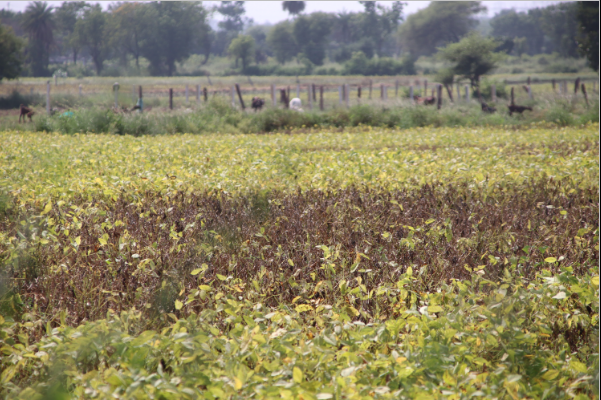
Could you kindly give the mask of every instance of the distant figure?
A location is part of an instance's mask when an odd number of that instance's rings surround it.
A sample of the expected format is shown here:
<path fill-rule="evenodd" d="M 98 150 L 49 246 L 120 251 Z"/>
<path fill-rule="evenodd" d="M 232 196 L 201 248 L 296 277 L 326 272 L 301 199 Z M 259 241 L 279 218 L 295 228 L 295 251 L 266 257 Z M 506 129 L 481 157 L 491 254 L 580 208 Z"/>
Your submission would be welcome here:
<path fill-rule="evenodd" d="M 485 102 L 483 102 L 481 103 L 482 111 L 488 113 L 492 113 L 496 112 L 496 108 L 488 106 Z"/>
<path fill-rule="evenodd" d="M 521 114 L 526 110 L 533 111 L 532 107 L 523 106 L 515 105 L 509 105 L 508 107 L 510 116 L 515 112 Z"/>
<path fill-rule="evenodd" d="M 19 123 L 21 123 L 21 118 L 23 118 L 23 122 L 26 122 L 26 117 L 28 117 L 30 122 L 32 121 L 32 117 L 35 113 L 32 109 L 22 104 L 20 106 L 20 110 Z"/>
<path fill-rule="evenodd" d="M 257 97 L 253 97 L 252 100 L 251 105 L 252 109 L 256 112 L 256 111 L 261 110 L 265 103 L 265 101 L 261 98 Z"/>
<path fill-rule="evenodd" d="M 302 106 L 302 104 L 301 99 L 297 98 L 294 98 L 290 100 L 289 107 L 291 109 L 302 112 L 303 110 L 301 106 Z"/>

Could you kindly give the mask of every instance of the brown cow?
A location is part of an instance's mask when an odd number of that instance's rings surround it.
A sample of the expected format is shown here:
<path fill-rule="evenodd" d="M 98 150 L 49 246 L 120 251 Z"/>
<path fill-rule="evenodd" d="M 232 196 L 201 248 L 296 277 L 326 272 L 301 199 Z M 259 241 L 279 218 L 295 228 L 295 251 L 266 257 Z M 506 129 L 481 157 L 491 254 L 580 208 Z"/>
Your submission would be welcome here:
<path fill-rule="evenodd" d="M 28 117 L 31 123 L 32 117 L 35 113 L 32 109 L 22 104 L 20 106 L 20 110 L 19 123 L 21 123 L 21 118 L 23 118 L 23 122 L 26 122 L 26 117 Z"/>

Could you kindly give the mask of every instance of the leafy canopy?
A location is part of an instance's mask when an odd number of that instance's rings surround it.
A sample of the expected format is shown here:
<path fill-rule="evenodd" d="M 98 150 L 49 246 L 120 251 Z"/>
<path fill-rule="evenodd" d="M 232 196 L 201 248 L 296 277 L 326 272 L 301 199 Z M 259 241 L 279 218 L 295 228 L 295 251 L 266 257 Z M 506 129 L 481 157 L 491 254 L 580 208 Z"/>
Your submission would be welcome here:
<path fill-rule="evenodd" d="M 235 57 L 237 65 L 239 58 L 242 62 L 242 67 L 245 71 L 253 54 L 255 45 L 255 41 L 253 37 L 249 35 L 240 35 L 233 40 L 230 45 L 228 50 L 231 55 Z"/>
<path fill-rule="evenodd" d="M 462 78 L 469 79 L 472 87 L 477 87 L 481 76 L 486 74 L 494 69 L 503 56 L 501 53 L 493 53 L 498 44 L 496 40 L 492 38 L 485 38 L 476 32 L 472 32 L 467 36 L 457 43 L 450 44 L 444 48 L 440 48 L 439 57 L 453 64 L 452 72 Z"/>
<path fill-rule="evenodd" d="M 13 31 L 10 27 L 6 27 L 0 24 L 0 82 L 5 78 L 10 79 L 14 79 L 18 77 L 21 71 L 22 65 L 23 64 L 22 53 L 24 45 L 22 40 L 14 35 Z"/>

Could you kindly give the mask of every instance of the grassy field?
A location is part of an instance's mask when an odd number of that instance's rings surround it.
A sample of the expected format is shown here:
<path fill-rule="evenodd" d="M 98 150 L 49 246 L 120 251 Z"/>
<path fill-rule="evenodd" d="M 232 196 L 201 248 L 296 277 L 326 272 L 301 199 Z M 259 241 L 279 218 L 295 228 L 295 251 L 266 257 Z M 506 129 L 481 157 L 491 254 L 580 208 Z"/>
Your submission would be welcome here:
<path fill-rule="evenodd" d="M 1 103 L 12 104 L 13 109 L 0 111 L 0 130 L 26 130 L 42 132 L 81 133 L 109 133 L 139 135 L 159 135 L 167 133 L 259 133 L 289 131 L 293 129 L 334 129 L 367 126 L 405 129 L 430 126 L 438 127 L 529 126 L 533 123 L 544 123 L 550 126 L 576 126 L 599 121 L 599 93 L 588 80 L 588 103 L 581 93 L 573 94 L 574 75 L 556 74 L 557 85 L 554 91 L 551 83 L 536 83 L 536 78 L 532 80 L 532 99 L 520 84 L 504 84 L 501 76 L 484 79 L 482 83 L 482 94 L 489 105 L 498 108 L 494 114 L 484 113 L 475 93 L 471 93 L 471 101 L 465 99 L 465 87 L 461 87 L 461 99 L 457 95 L 457 86 L 453 90 L 453 101 L 444 90 L 442 107 L 416 105 L 410 101 L 408 84 L 414 84 L 415 94 L 426 94 L 424 77 L 401 77 L 397 96 L 394 77 L 381 77 L 373 80 L 371 99 L 366 78 L 318 77 L 314 80 L 303 77 L 300 83 L 304 112 L 285 110 L 279 101 L 274 108 L 271 98 L 268 78 L 256 78 L 254 90 L 248 83 L 242 86 L 242 96 L 247 108 L 242 110 L 236 97 L 233 105 L 230 89 L 235 77 L 215 80 L 207 100 L 196 101 L 195 85 L 189 85 L 189 102 L 185 102 L 185 82 L 191 82 L 186 78 L 144 78 L 122 82 L 118 102 L 120 107 L 132 108 L 135 103 L 137 92 L 131 88 L 134 82 L 144 85 L 144 114 L 115 111 L 111 79 L 95 78 L 86 83 L 83 97 L 78 95 L 78 80 L 69 78 L 66 82 L 52 87 L 51 105 L 56 111 L 53 116 L 46 116 L 43 96 L 35 94 L 29 96 L 27 86 L 39 86 L 36 80 L 23 81 L 16 85 L 1 85 L 0 90 L 7 92 Z M 310 106 L 306 91 L 308 82 L 330 85 L 324 93 L 324 111 L 319 111 L 319 95 Z M 33 104 L 36 112 L 32 123 L 18 124 L 18 106 L 21 102 Z M 510 116 L 506 107 L 512 86 L 515 90 L 515 104 L 533 107 L 532 111 Z M 349 104 L 339 102 L 338 83 L 351 83 Z M 258 95 L 266 99 L 265 109 L 256 113 L 250 109 L 251 98 Z M 290 97 L 296 96 L 296 83 L 279 77 L 278 87 L 290 87 Z M 175 89 L 174 110 L 169 110 L 167 94 L 169 86 Z M 388 99 L 380 99 L 380 87 L 384 84 L 388 85 Z M 496 84 L 498 97 L 496 101 L 491 100 L 490 86 Z M 560 82 L 568 83 L 568 93 L 559 91 Z M 357 98 L 357 84 L 362 87 L 362 98 Z M 434 84 L 430 81 L 427 92 L 430 96 Z M 9 93 L 26 93 L 21 95 Z"/>
<path fill-rule="evenodd" d="M 544 123 L 521 126 L 393 129 L 361 126 L 343 129 L 302 128 L 269 135 L 211 133 L 150 136 L 61 134 L 20 131 L 0 131 L 0 370 L 0 395 L 6 398 L 179 398 L 428 399 L 499 398 L 598 399 L 599 363 L 599 123 L 553 128 Z"/>

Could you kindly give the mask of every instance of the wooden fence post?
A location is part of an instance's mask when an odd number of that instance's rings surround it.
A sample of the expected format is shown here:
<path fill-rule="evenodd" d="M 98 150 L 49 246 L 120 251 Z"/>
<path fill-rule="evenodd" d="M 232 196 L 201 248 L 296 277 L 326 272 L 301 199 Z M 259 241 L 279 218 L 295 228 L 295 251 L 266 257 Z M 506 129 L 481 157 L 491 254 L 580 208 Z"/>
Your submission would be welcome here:
<path fill-rule="evenodd" d="M 552 79 L 552 87 L 554 94 L 556 91 L 556 84 L 555 79 Z"/>
<path fill-rule="evenodd" d="M 445 84 L 445 88 L 446 88 L 450 101 L 454 103 L 454 101 L 452 91 L 452 83 L 450 87 L 448 84 Z"/>
<path fill-rule="evenodd" d="M 169 109 L 172 110 L 173 108 L 173 90 L 171 87 L 169 90 Z"/>
<path fill-rule="evenodd" d="M 139 107 L 138 112 L 141 113 L 143 112 L 143 92 L 141 84 L 138 88 L 138 100 L 137 104 Z"/>
<path fill-rule="evenodd" d="M 314 84 L 312 84 L 312 91 L 313 101 L 316 101 L 317 97 L 316 96 L 316 85 Z"/>
<path fill-rule="evenodd" d="M 470 98 L 469 85 L 465 85 L 465 97 L 467 102 L 471 101 L 470 100 Z"/>
<path fill-rule="evenodd" d="M 273 107 L 277 107 L 276 98 L 276 92 L 275 85 L 273 84 L 271 84 L 271 91 L 272 103 Z"/>
<path fill-rule="evenodd" d="M 82 86 L 83 85 L 79 84 L 79 95 L 81 98 L 82 94 Z M 31 94 L 33 94 L 32 92 Z"/>
<path fill-rule="evenodd" d="M 208 91 L 207 87 L 204 87 L 203 89 L 203 93 L 205 104 L 208 100 Z"/>
<path fill-rule="evenodd" d="M 46 111 L 49 116 L 50 114 L 50 80 L 47 81 L 46 96 Z"/>
<path fill-rule="evenodd" d="M 296 97 L 299 98 L 300 98 L 300 85 L 301 84 L 297 83 L 296 90 Z"/>
<path fill-rule="evenodd" d="M 531 84 L 531 80 L 529 75 L 527 78 L 527 85 L 530 86 Z"/>
<path fill-rule="evenodd" d="M 115 82 L 113 85 L 114 97 L 114 106 L 116 110 L 118 107 L 118 96 L 119 86 L 118 82 Z"/>
<path fill-rule="evenodd" d="M 513 105 L 515 104 L 514 101 L 514 87 L 511 87 L 511 103 L 509 104 Z"/>
<path fill-rule="evenodd" d="M 312 90 L 312 85 L 307 85 L 307 89 L 308 99 L 309 109 L 312 110 L 313 108 L 313 99 Z"/>
<path fill-rule="evenodd" d="M 529 99 L 532 100 L 533 98 L 531 86 L 530 85 L 527 87 L 528 91 Z"/>
<path fill-rule="evenodd" d="M 437 102 L 437 108 L 440 110 L 442 106 L 442 85 L 438 83 L 437 88 L 438 94 L 437 92 L 438 97 Z"/>
<path fill-rule="evenodd" d="M 287 89 L 280 89 L 280 100 L 284 105 L 285 108 L 289 108 L 289 98 L 288 94 L 289 90 L 287 92 Z"/>
<path fill-rule="evenodd" d="M 369 83 L 369 98 L 371 101 L 372 97 L 372 81 L 370 78 Z"/>
<path fill-rule="evenodd" d="M 583 82 L 581 85 L 581 90 L 585 99 L 588 108 L 589 105 L 588 98 L 586 90 L 585 85 Z"/>
<path fill-rule="evenodd" d="M 343 93 L 342 94 L 343 90 L 343 86 L 339 85 L 341 86 L 338 86 L 339 101 L 339 105 L 342 105 Z"/>
<path fill-rule="evenodd" d="M 496 85 L 491 85 L 491 101 L 494 103 L 496 103 L 497 99 L 496 94 Z"/>
<path fill-rule="evenodd" d="M 236 83 L 235 86 L 242 109 L 245 110 L 245 105 L 242 96 L 241 91 L 239 86 L 240 85 Z"/>
<path fill-rule="evenodd" d="M 380 95 L 382 102 L 384 99 L 384 84 L 381 84 L 380 87 Z"/>
<path fill-rule="evenodd" d="M 428 79 L 424 79 L 424 97 L 427 97 Z"/>
<path fill-rule="evenodd" d="M 348 108 L 350 105 L 350 86 L 349 84 L 345 84 L 345 99 L 346 107 Z"/>
<path fill-rule="evenodd" d="M 322 84 L 319 89 L 320 93 L 320 97 L 319 101 L 320 105 L 320 110 L 323 111 L 324 109 L 323 94 L 324 90 L 324 86 Z"/>
<path fill-rule="evenodd" d="M 57 86 L 57 82 L 58 76 L 55 74 L 54 73 L 55 86 Z"/>
<path fill-rule="evenodd" d="M 580 82 L 580 77 L 579 77 L 575 80 L 574 93 L 575 94 L 577 94 L 579 88 Z"/>
<path fill-rule="evenodd" d="M 412 103 L 414 100 L 414 90 L 413 85 L 410 85 L 409 90 L 409 96 Z"/>
<path fill-rule="evenodd" d="M 399 86 L 399 81 L 397 78 L 395 81 L 395 97 L 398 98 Z"/>
<path fill-rule="evenodd" d="M 185 99 L 187 106 L 189 103 L 189 88 L 188 84 L 186 84 L 185 89 Z"/>
<path fill-rule="evenodd" d="M 361 97 L 361 90 L 362 92 L 361 86 L 358 86 L 357 92 L 357 96 L 359 100 Z"/>

